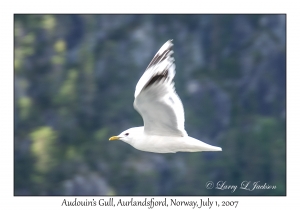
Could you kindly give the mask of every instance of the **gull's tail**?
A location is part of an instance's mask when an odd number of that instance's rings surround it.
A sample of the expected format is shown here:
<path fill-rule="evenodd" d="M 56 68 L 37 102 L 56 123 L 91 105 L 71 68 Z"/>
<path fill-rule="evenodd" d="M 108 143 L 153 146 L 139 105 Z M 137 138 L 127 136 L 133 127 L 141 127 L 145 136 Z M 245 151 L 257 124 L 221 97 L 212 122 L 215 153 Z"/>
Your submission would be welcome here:
<path fill-rule="evenodd" d="M 189 138 L 190 143 L 193 145 L 195 151 L 222 151 L 222 148 L 220 147 L 210 145 L 194 138 L 190 137 Z"/>

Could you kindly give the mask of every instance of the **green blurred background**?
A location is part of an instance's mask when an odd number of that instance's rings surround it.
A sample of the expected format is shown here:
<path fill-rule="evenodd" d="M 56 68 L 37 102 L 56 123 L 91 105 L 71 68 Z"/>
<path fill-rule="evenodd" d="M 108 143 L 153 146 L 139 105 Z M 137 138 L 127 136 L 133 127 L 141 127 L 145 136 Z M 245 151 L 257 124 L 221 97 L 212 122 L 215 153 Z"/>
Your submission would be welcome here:
<path fill-rule="evenodd" d="M 15 14 L 14 20 L 14 195 L 286 195 L 286 15 L 83 15 L 27 15 Z M 122 142 L 109 142 L 108 138 L 128 128 L 143 125 L 142 117 L 134 110 L 133 105 L 135 85 L 156 52 L 169 39 L 173 39 L 175 60 L 177 73 L 175 79 L 176 91 L 183 101 L 186 119 L 186 129 L 189 135 L 213 145 L 223 147 L 223 152 L 178 153 L 174 154 L 156 154 L 139 151 Z M 253 182 L 258 181 L 276 186 L 276 190 L 236 190 L 233 194 L 230 190 L 206 189 L 206 181 L 217 182 L 223 180 L 229 185 L 238 185 L 245 180 Z"/>

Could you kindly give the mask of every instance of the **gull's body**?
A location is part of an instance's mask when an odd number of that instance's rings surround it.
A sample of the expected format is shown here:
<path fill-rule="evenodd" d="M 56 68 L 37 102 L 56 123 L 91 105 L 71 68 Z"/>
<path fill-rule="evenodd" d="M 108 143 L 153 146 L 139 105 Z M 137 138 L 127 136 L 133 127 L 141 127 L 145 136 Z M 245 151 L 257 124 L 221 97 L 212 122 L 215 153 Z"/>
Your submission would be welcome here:
<path fill-rule="evenodd" d="M 188 152 L 211 151 L 221 151 L 221 148 L 209 145 L 203 142 L 191 137 L 187 136 L 182 137 L 170 136 L 152 135 L 148 135 L 144 133 L 144 127 L 136 127 L 126 130 L 132 134 L 132 130 L 140 138 L 135 138 L 131 140 L 126 142 L 133 146 L 135 148 L 142 151 L 158 153 L 167 153 L 184 152 Z"/>
<path fill-rule="evenodd" d="M 111 137 L 110 140 L 122 140 L 131 145 L 136 149 L 149 152 L 160 153 L 191 152 L 208 151 L 221 151 L 223 150 L 219 147 L 212 146 L 194 138 L 189 137 L 184 127 L 184 111 L 182 103 L 180 99 L 175 91 L 173 79 L 175 75 L 175 71 L 174 58 L 170 56 L 174 53 L 171 49 L 173 45 L 171 39 L 164 44 L 156 54 L 148 66 L 145 72 L 140 79 L 137 84 L 134 96 L 135 96 L 134 107 L 141 115 L 143 118 L 144 126 L 131 128 L 121 133 L 120 135 Z"/>

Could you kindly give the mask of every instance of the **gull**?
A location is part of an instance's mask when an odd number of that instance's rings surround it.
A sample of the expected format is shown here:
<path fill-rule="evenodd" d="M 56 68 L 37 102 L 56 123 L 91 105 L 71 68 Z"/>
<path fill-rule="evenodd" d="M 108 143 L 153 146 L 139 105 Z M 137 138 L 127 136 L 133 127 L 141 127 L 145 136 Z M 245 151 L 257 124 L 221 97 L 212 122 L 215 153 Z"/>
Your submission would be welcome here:
<path fill-rule="evenodd" d="M 175 90 L 173 79 L 175 75 L 175 67 L 172 48 L 173 45 L 172 40 L 168 40 L 159 50 L 149 64 L 136 86 L 134 97 L 134 107 L 143 118 L 144 126 L 127 129 L 117 136 L 113 136 L 109 138 L 110 141 L 115 140 L 121 140 L 129 144 L 135 148 L 142 151 L 157 153 L 195 152 L 208 151 L 223 151 L 220 147 L 213 146 L 189 136 L 185 130 L 184 123 L 185 119 L 183 106 L 181 101 Z"/>

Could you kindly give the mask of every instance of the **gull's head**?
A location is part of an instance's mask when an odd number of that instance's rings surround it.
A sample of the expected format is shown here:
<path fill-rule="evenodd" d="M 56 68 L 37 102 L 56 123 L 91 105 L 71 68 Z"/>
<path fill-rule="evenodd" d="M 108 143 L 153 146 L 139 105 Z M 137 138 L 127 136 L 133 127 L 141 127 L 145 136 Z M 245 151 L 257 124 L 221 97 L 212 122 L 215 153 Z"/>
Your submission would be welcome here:
<path fill-rule="evenodd" d="M 127 143 L 130 143 L 140 136 L 142 130 L 143 133 L 143 127 L 134 127 L 136 128 L 131 128 L 124 131 L 120 134 L 117 136 L 113 136 L 109 138 L 109 141 L 116 140 L 121 140 Z"/>

